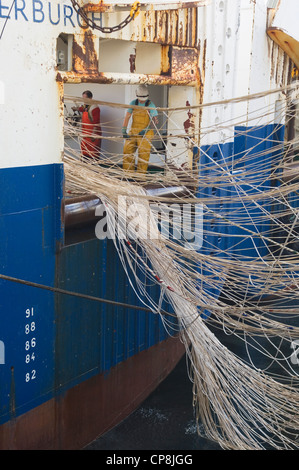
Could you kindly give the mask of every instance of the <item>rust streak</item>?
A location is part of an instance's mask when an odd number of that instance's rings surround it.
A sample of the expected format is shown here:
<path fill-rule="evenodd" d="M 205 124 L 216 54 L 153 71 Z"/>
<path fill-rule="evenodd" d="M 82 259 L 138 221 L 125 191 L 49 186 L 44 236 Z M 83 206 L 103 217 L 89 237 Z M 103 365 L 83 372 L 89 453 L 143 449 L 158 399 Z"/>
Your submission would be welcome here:
<path fill-rule="evenodd" d="M 171 55 L 170 47 L 168 46 L 162 46 L 161 53 L 161 74 L 164 75 L 170 75 L 171 71 L 171 58 L 170 53 Z"/>
<path fill-rule="evenodd" d="M 129 60 L 130 66 L 130 73 L 135 73 L 136 67 L 136 54 L 130 54 Z"/>
<path fill-rule="evenodd" d="M 188 119 L 183 123 L 185 132 L 189 135 L 195 129 L 194 116 L 190 109 L 189 110 L 187 113 Z M 186 101 L 186 107 L 190 106 L 190 105 L 189 101 Z"/>
<path fill-rule="evenodd" d="M 76 40 L 74 37 L 73 48 L 73 70 L 78 73 L 98 73 L 98 60 L 94 45 L 93 38 L 92 34 L 88 31 L 83 32 L 83 40 L 82 47 Z"/>
<path fill-rule="evenodd" d="M 177 77 L 162 75 L 144 75 L 136 74 L 133 80 L 128 79 L 124 79 L 116 74 L 106 74 L 102 72 L 94 73 L 90 74 L 86 73 L 66 72 L 64 73 L 59 72 L 56 76 L 57 81 L 61 81 L 64 83 L 92 83 L 111 84 L 113 83 L 130 84 L 144 83 L 158 85 L 173 85 L 196 86 L 196 77 L 194 76 L 186 78 L 184 76 L 176 78 Z"/>
<path fill-rule="evenodd" d="M 197 72 L 198 68 L 198 50 L 193 48 L 173 47 L 172 50 L 172 76 L 182 80 L 191 80 L 193 81 L 198 80 Z"/>
<path fill-rule="evenodd" d="M 140 29 L 133 30 L 132 33 L 131 40 L 158 43 L 165 45 L 179 45 L 185 47 L 196 47 L 197 39 L 197 8 L 184 9 L 181 12 L 177 9 L 173 10 L 152 11 L 142 12 L 140 23 Z"/>
<path fill-rule="evenodd" d="M 92 12 L 99 13 L 111 11 L 111 5 L 107 4 L 104 3 L 103 0 L 100 0 L 97 4 L 89 3 L 88 3 L 84 5 L 84 10 L 87 12 Z"/>
<path fill-rule="evenodd" d="M 58 80 L 57 78 L 58 93 L 59 95 L 59 109 L 60 117 L 63 117 L 64 115 L 64 88 L 62 78 L 60 75 Z"/>

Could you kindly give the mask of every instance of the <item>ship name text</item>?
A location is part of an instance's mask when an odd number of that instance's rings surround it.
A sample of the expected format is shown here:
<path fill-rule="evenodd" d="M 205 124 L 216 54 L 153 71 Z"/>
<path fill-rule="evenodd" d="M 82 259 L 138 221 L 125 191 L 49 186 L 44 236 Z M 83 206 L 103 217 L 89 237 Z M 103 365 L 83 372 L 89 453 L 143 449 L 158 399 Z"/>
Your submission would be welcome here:
<path fill-rule="evenodd" d="M 72 27 L 83 27 L 81 16 L 75 12 L 71 5 L 64 3 L 57 3 L 54 7 L 53 2 L 47 2 L 39 0 L 15 0 L 12 9 L 10 0 L 0 0 L 0 19 L 21 21 L 37 23 L 42 23 L 47 22 L 53 25 L 59 25 L 65 27 L 69 26 Z M 101 20 L 100 14 L 94 13 L 92 11 L 91 15 L 94 22 L 100 22 Z"/>

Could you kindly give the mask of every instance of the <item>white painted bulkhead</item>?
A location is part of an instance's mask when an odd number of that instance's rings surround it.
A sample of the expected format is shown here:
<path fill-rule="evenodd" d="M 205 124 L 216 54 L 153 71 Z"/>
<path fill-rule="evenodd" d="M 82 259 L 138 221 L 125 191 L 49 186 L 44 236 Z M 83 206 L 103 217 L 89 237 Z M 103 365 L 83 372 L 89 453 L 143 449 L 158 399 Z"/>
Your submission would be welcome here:
<path fill-rule="evenodd" d="M 206 38 L 207 42 L 204 94 L 204 103 L 219 102 L 227 100 L 232 100 L 265 91 L 265 96 L 258 99 L 242 101 L 221 106 L 203 108 L 201 145 L 227 142 L 233 138 L 234 124 L 238 125 L 240 121 L 245 125 L 255 125 L 254 117 L 256 112 L 257 119 L 256 123 L 260 125 L 275 121 L 275 101 L 285 99 L 284 95 L 275 94 L 269 96 L 266 92 L 287 84 L 289 69 L 282 67 L 284 60 L 283 53 L 278 50 L 276 68 L 278 72 L 275 78 L 271 72 L 273 66 L 271 55 L 273 44 L 267 36 L 266 31 L 268 15 L 267 0 L 259 0 L 255 2 L 248 0 L 235 1 L 231 0 L 220 0 L 206 7 L 199 17 L 199 38 Z M 265 112 L 265 119 L 261 121 L 260 110 L 266 106 L 273 111 L 269 114 Z M 214 132 L 205 133 L 203 128 L 210 128 L 214 127 Z M 230 128 L 223 129 L 222 123 L 232 123 Z"/>
<path fill-rule="evenodd" d="M 1 69 L 0 74 L 0 79 L 3 91 L 0 118 L 1 149 L 0 156 L 0 168 L 23 166 L 27 166 L 62 162 L 63 144 L 62 121 L 60 117 L 60 88 L 56 81 L 56 30 L 50 23 L 45 21 L 41 23 L 34 22 L 34 18 L 27 13 L 30 9 L 26 3 L 26 15 L 17 10 L 21 2 L 15 2 L 9 14 L 10 2 L 1 2 L 0 29 L 2 33 L 0 44 Z"/>

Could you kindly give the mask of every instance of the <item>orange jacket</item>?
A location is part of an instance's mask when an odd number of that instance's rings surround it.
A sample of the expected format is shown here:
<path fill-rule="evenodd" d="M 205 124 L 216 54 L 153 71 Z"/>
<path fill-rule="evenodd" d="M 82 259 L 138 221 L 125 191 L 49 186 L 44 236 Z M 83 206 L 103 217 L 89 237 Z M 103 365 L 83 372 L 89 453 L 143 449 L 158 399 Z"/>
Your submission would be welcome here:
<path fill-rule="evenodd" d="M 101 142 L 100 109 L 98 106 L 84 106 L 79 109 L 80 112 L 82 112 L 82 135 L 81 150 L 84 156 L 98 156 L 100 148 Z"/>

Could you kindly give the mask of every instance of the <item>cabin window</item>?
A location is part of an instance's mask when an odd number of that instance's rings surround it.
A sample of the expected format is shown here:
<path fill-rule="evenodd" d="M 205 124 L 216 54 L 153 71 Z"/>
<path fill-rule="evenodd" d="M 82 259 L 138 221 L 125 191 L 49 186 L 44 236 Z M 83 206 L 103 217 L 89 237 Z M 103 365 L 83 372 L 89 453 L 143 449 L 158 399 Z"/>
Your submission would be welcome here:
<path fill-rule="evenodd" d="M 56 55 L 57 57 L 57 69 L 60 71 L 69 71 L 72 69 L 72 65 L 73 35 L 61 33 L 57 39 Z"/>

